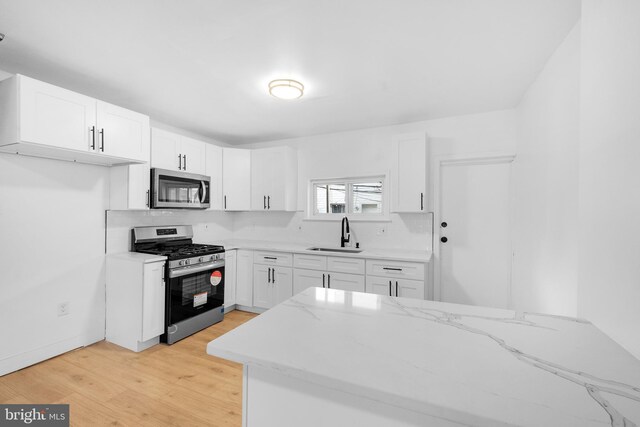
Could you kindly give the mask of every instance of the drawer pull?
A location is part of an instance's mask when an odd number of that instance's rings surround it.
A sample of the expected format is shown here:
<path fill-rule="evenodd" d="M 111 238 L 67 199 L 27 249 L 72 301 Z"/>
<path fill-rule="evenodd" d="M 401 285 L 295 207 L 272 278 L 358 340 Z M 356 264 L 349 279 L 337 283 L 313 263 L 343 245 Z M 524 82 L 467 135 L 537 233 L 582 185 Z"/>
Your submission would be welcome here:
<path fill-rule="evenodd" d="M 387 267 L 383 267 L 384 270 L 398 271 L 402 271 L 402 268 L 397 268 Z"/>
<path fill-rule="evenodd" d="M 264 259 L 277 260 L 277 257 L 268 257 L 267 256 L 263 257 Z"/>

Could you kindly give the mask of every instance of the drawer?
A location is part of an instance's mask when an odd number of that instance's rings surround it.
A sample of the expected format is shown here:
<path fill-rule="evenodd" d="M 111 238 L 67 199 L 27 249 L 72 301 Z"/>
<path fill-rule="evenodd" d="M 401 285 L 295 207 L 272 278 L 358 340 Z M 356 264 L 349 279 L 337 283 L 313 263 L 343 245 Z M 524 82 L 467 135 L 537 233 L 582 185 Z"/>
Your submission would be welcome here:
<path fill-rule="evenodd" d="M 291 253 L 276 252 L 266 251 L 254 251 L 254 264 L 261 264 L 283 266 L 291 267 L 293 262 L 293 257 Z"/>
<path fill-rule="evenodd" d="M 327 257 L 325 256 L 310 255 L 298 254 L 294 254 L 293 262 L 295 268 L 309 269 L 316 270 L 327 270 Z"/>
<path fill-rule="evenodd" d="M 337 272 L 353 274 L 365 274 L 365 260 L 363 259 L 343 257 L 327 257 L 327 270 L 330 272 Z"/>
<path fill-rule="evenodd" d="M 420 280 L 424 281 L 425 277 L 425 263 L 416 263 L 397 261 L 375 260 L 367 260 L 366 267 L 367 275 L 386 277 L 400 278 L 414 280 Z"/>
<path fill-rule="evenodd" d="M 350 274 L 336 273 L 327 273 L 327 288 L 333 289 L 337 289 L 356 292 L 365 292 L 365 277 L 361 275 Z"/>

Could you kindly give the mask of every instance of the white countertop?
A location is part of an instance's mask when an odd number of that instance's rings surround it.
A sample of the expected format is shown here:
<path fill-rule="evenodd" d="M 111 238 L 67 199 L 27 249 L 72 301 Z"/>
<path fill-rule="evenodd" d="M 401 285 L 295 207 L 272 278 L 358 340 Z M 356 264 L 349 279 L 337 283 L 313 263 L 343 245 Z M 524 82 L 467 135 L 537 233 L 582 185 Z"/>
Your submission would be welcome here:
<path fill-rule="evenodd" d="M 579 426 L 640 425 L 640 362 L 589 322 L 583 320 L 486 308 L 318 288 L 310 288 L 208 344 L 206 353 L 242 363 L 273 369 L 283 374 L 412 410 L 475 426 L 515 425 L 520 426 Z M 636 424 L 623 424 L 623 417 Z"/>
<path fill-rule="evenodd" d="M 408 250 L 398 249 L 376 248 L 359 248 L 363 251 L 358 253 L 353 253 L 314 251 L 309 250 L 310 247 L 327 247 L 322 245 L 282 242 L 265 241 L 243 240 L 225 240 L 227 241 L 207 242 L 204 243 L 223 245 L 226 250 L 239 249 L 274 251 L 307 254 L 325 256 L 333 256 L 376 259 L 417 262 L 426 262 L 430 261 L 432 255 L 431 251 Z"/>
<path fill-rule="evenodd" d="M 163 261 L 167 259 L 167 257 L 158 255 L 141 253 L 135 252 L 120 252 L 122 253 L 107 254 L 108 257 L 121 259 L 132 260 L 138 261 L 142 263 L 149 263 Z"/>

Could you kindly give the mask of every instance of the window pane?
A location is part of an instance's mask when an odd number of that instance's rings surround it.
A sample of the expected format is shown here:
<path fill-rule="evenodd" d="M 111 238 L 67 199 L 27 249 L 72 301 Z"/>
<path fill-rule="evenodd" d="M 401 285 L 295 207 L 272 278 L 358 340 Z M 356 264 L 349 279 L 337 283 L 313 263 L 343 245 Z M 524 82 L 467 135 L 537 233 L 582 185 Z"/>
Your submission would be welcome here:
<path fill-rule="evenodd" d="M 360 213 L 365 214 L 382 214 L 382 181 L 376 181 L 378 182 L 360 183 L 356 183 L 352 184 L 353 206 L 353 213 L 358 214 Z"/>
<path fill-rule="evenodd" d="M 315 184 L 315 213 L 321 214 L 332 213 L 345 213 L 345 195 L 346 193 L 344 184 Z"/>

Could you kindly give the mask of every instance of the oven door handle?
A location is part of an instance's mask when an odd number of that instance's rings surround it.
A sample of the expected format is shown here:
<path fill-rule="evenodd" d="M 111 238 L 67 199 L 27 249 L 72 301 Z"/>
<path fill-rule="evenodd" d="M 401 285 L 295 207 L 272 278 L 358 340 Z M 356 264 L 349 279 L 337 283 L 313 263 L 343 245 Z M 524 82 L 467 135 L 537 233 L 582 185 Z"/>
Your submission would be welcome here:
<path fill-rule="evenodd" d="M 207 192 L 205 181 L 201 181 L 202 195 L 200 202 L 203 203 L 205 203 Z"/>
<path fill-rule="evenodd" d="M 195 267 L 184 267 L 176 269 L 169 269 L 169 278 L 175 278 L 200 272 L 208 270 L 212 270 L 218 268 L 224 267 L 225 265 L 224 261 L 218 262 L 209 263 Z"/>

